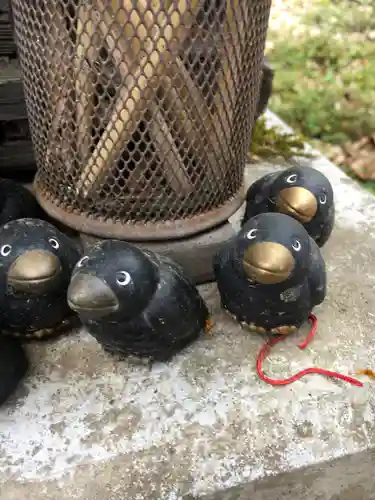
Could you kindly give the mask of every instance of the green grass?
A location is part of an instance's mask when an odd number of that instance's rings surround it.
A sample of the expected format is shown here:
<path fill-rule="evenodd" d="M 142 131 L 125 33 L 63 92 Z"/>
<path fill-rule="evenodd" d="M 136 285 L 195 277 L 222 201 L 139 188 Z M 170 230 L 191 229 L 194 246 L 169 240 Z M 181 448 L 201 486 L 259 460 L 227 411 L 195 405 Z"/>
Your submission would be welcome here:
<path fill-rule="evenodd" d="M 265 118 L 261 115 L 256 122 L 252 134 L 252 146 L 249 155 L 249 161 L 256 161 L 261 158 L 271 162 L 281 160 L 290 161 L 297 157 L 312 158 L 315 156 L 305 150 L 307 139 L 295 133 L 289 133 L 281 132 L 277 126 L 271 126 L 267 123 Z"/>
<path fill-rule="evenodd" d="M 298 34 L 294 28 L 273 30 L 271 24 L 267 40 L 273 43 L 267 54 L 275 68 L 274 93 L 268 106 L 297 131 L 308 138 L 331 144 L 340 144 L 347 141 L 354 141 L 362 136 L 375 133 L 375 0 L 336 0 L 312 0 L 312 5 L 308 12 L 300 16 L 298 24 Z"/>

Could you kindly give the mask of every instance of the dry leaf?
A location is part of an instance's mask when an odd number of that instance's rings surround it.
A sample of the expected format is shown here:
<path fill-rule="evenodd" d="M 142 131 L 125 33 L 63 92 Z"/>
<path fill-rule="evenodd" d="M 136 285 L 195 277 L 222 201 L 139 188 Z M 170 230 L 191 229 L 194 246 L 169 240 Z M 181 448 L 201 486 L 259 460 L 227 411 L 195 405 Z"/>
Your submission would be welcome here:
<path fill-rule="evenodd" d="M 349 165 L 352 171 L 361 179 L 365 181 L 375 180 L 375 150 L 371 153 L 361 154 L 358 158 L 352 161 Z"/>
<path fill-rule="evenodd" d="M 375 134 L 369 136 L 365 136 L 353 143 L 349 142 L 343 144 L 339 150 L 334 152 L 330 158 L 335 163 L 349 167 L 355 176 L 364 181 L 375 180 Z"/>

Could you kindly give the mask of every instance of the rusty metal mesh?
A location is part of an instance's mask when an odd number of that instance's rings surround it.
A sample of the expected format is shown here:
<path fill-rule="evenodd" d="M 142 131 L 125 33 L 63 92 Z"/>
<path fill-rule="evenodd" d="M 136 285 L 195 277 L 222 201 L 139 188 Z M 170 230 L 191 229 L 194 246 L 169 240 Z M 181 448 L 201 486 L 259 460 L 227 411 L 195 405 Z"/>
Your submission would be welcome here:
<path fill-rule="evenodd" d="M 12 0 L 16 37 L 23 74 L 28 112 L 38 167 L 35 185 L 39 201 L 51 215 L 77 229 L 101 236 L 140 239 L 152 239 L 185 235 L 203 230 L 227 218 L 240 206 L 243 170 L 248 150 L 258 95 L 262 60 L 271 0 Z"/>

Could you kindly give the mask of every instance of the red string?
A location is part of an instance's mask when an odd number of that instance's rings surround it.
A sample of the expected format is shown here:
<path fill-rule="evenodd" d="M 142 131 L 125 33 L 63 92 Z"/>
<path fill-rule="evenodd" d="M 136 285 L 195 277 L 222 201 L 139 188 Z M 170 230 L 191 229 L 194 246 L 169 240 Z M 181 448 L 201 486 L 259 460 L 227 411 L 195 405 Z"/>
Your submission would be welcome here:
<path fill-rule="evenodd" d="M 270 351 L 271 347 L 287 336 L 281 335 L 266 342 L 259 353 L 256 364 L 256 367 L 259 378 L 265 382 L 272 385 L 287 385 L 296 381 L 309 374 L 318 374 L 342 380 L 359 387 L 363 387 L 363 383 L 358 380 L 346 375 L 324 369 L 316 368 L 307 368 L 288 378 L 279 380 L 271 378 L 264 374 L 262 366 L 263 362 L 266 358 Z M 312 327 L 304 342 L 303 342 L 297 346 L 301 349 L 305 349 L 310 343 L 314 337 L 317 331 L 317 318 L 314 314 L 310 314 L 309 317 Z"/>

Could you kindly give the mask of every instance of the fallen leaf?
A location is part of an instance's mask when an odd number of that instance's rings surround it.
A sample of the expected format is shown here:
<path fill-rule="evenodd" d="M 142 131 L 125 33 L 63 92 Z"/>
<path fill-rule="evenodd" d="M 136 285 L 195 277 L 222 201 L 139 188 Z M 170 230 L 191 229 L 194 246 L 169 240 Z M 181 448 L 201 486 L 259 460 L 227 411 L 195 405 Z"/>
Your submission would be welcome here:
<path fill-rule="evenodd" d="M 375 372 L 373 370 L 369 369 L 359 369 L 361 370 L 357 370 L 356 374 L 359 375 L 365 375 L 369 377 L 370 379 L 375 380 Z"/>
<path fill-rule="evenodd" d="M 375 134 L 369 136 L 365 136 L 355 142 L 345 142 L 337 152 L 336 150 L 330 159 L 335 163 L 348 167 L 356 177 L 364 181 L 371 181 L 375 180 Z"/>
<path fill-rule="evenodd" d="M 365 181 L 371 180 L 375 180 L 375 152 L 365 155 L 360 156 L 349 164 L 352 171 L 361 179 Z"/>

